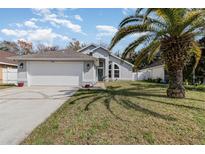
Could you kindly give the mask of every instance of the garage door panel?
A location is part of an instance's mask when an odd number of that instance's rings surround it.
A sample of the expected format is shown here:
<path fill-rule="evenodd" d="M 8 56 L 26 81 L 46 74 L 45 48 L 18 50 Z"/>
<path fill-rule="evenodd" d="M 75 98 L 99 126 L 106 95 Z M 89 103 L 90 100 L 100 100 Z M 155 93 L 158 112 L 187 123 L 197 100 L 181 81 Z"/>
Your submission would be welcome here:
<path fill-rule="evenodd" d="M 30 85 L 75 85 L 73 86 L 78 85 L 81 83 L 82 79 L 82 75 L 83 63 L 81 62 L 30 62 L 29 65 L 29 69 Z"/>

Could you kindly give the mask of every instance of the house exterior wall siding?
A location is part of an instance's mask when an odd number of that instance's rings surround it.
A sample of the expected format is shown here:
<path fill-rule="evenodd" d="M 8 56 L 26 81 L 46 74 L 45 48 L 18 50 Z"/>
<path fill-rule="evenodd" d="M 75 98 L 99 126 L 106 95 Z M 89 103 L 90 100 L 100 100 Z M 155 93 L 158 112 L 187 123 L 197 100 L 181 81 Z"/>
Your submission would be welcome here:
<path fill-rule="evenodd" d="M 3 83 L 3 65 L 0 65 L 0 83 Z"/>
<path fill-rule="evenodd" d="M 114 62 L 112 63 L 115 64 L 117 64 L 118 65 L 120 69 L 119 68 L 120 72 L 120 76 L 119 80 L 133 80 L 133 75 L 132 66 L 128 64 L 123 61 L 112 56 L 110 56 L 110 61 Z M 113 78 L 111 78 L 115 80 L 119 78 L 114 78 L 114 75 Z M 114 68 L 114 66 L 113 64 L 113 67 L 111 68 Z M 114 70 L 113 73 L 114 74 Z"/>
<path fill-rule="evenodd" d="M 95 68 L 94 63 L 90 61 L 86 61 L 85 63 L 84 61 L 84 72 L 83 70 L 84 73 L 83 78 L 83 82 L 90 82 L 95 83 L 96 81 L 95 75 L 96 71 L 95 73 Z"/>

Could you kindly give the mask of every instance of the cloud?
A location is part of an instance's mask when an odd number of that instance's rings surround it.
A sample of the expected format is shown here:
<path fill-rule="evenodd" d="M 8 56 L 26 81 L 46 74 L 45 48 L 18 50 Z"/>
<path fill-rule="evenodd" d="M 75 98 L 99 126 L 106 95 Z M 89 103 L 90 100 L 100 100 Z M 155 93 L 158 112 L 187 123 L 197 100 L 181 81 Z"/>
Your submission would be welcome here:
<path fill-rule="evenodd" d="M 104 25 L 97 25 L 96 28 L 97 29 L 99 33 L 97 34 L 97 38 L 101 38 L 103 36 L 112 36 L 117 32 L 117 28 L 113 27 L 114 26 Z"/>
<path fill-rule="evenodd" d="M 131 14 L 133 14 L 136 9 L 134 8 L 123 8 L 122 11 L 123 15 L 127 16 Z"/>
<path fill-rule="evenodd" d="M 26 36 L 27 35 L 27 31 L 23 30 L 19 30 L 7 29 L 2 29 L 1 32 L 6 35 L 9 36 L 22 37 Z"/>
<path fill-rule="evenodd" d="M 24 25 L 30 28 L 38 28 L 38 27 L 35 23 L 35 22 L 28 20 L 30 21 L 26 21 L 25 20 Z"/>
<path fill-rule="evenodd" d="M 64 35 L 63 35 L 53 32 L 51 28 L 45 29 L 39 28 L 41 29 L 33 29 L 29 30 L 25 31 L 27 30 L 10 29 L 2 29 L 1 32 L 6 35 L 9 36 L 13 36 L 17 37 L 18 40 L 19 38 L 33 42 L 33 41 L 36 42 L 40 41 L 47 42 L 53 42 L 54 39 L 60 39 L 64 41 L 68 41 L 72 40 L 68 37 Z"/>
<path fill-rule="evenodd" d="M 74 15 L 74 17 L 76 20 L 83 21 L 83 20 L 80 15 Z"/>
<path fill-rule="evenodd" d="M 22 24 L 18 23 L 15 24 L 15 25 L 20 28 L 20 27 L 24 26 Z"/>
<path fill-rule="evenodd" d="M 39 19 L 33 18 L 31 18 L 30 21 L 37 22 L 38 20 Z"/>
<path fill-rule="evenodd" d="M 106 32 L 111 33 L 115 33 L 117 30 L 115 27 L 106 25 L 97 25 L 96 28 L 97 30 Z"/>
<path fill-rule="evenodd" d="M 80 25 L 72 23 L 71 21 L 62 16 L 60 16 L 52 12 L 52 9 L 33 9 L 33 12 L 37 15 L 42 17 L 42 21 L 47 22 L 48 22 L 53 25 L 56 26 L 56 25 L 59 26 L 63 26 L 67 28 L 72 30 L 73 32 L 85 34 L 86 33 L 83 33 Z"/>

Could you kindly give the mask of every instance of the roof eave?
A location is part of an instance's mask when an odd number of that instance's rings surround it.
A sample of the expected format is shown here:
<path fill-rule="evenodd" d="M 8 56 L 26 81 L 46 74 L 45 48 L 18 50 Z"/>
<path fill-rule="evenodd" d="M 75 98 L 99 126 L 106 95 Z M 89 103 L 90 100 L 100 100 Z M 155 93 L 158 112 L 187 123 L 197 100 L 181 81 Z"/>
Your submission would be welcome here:
<path fill-rule="evenodd" d="M 110 55 L 120 60 L 121 60 L 129 65 L 132 65 L 130 66 L 134 67 L 134 65 L 127 61 L 122 59 L 122 58 L 119 57 L 114 55 L 111 53 L 110 54 Z"/>
<path fill-rule="evenodd" d="M 90 61 L 94 61 L 98 59 L 94 58 L 24 58 L 18 57 L 14 57 L 9 59 L 15 60 L 19 60 L 32 61 L 53 61 L 51 60 L 56 61 L 88 61 L 86 60 Z"/>
<path fill-rule="evenodd" d="M 4 62 L 0 62 L 0 64 L 13 66 L 18 66 L 18 64 L 8 63 Z"/>

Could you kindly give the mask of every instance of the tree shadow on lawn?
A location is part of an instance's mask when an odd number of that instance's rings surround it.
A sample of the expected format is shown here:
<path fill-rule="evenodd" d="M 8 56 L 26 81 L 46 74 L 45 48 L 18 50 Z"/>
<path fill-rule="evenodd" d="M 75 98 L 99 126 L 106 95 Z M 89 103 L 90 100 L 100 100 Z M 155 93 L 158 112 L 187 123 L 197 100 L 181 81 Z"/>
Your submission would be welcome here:
<path fill-rule="evenodd" d="M 159 87 L 163 88 L 167 88 L 169 86 L 165 84 L 159 84 L 153 83 L 151 84 L 143 85 L 143 88 L 140 89 L 144 91 L 140 92 L 136 92 L 139 94 L 142 94 L 142 96 L 147 96 L 160 97 L 170 99 L 177 100 L 173 98 L 169 98 L 164 94 L 158 92 L 162 92 L 163 89 L 150 89 L 153 88 Z M 134 91 L 139 90 L 141 90 L 137 88 L 141 86 L 142 88 L 142 84 L 136 83 L 130 85 L 136 86 L 137 87 L 133 87 L 126 90 L 129 90 Z M 182 99 L 197 101 L 201 102 L 205 102 L 204 100 L 197 99 L 191 98 L 184 98 Z M 200 91 L 198 90 L 191 90 L 194 91 Z M 148 92 L 150 93 L 147 93 Z"/>
<path fill-rule="evenodd" d="M 108 89 L 104 90 L 91 90 L 93 89 L 87 90 L 81 90 L 76 94 L 74 95 L 78 97 L 78 98 L 68 103 L 70 104 L 74 104 L 77 102 L 76 101 L 88 98 L 92 99 L 86 104 L 85 109 L 83 110 L 88 111 L 93 103 L 99 102 L 103 104 L 110 113 L 117 119 L 125 121 L 114 113 L 110 106 L 111 106 L 112 101 L 116 102 L 118 104 L 127 109 L 132 109 L 138 112 L 141 112 L 145 114 L 148 114 L 154 117 L 166 120 L 173 121 L 177 120 L 176 118 L 169 115 L 164 115 L 143 107 L 127 99 L 121 98 L 119 99 L 115 97 L 118 96 L 126 96 L 149 101 L 157 103 L 179 107 L 196 110 L 203 110 L 203 109 L 191 106 L 187 106 L 182 104 L 176 104 L 157 100 L 148 98 L 145 96 L 160 97 L 166 97 L 165 95 L 161 94 L 157 94 L 153 93 L 156 91 L 148 91 L 149 93 L 145 91 L 140 92 L 138 91 L 133 91 L 135 90 L 134 88 L 120 89 L 119 90 L 119 86 L 115 87 L 108 87 Z"/>
<path fill-rule="evenodd" d="M 88 111 L 93 103 L 102 103 L 106 108 L 115 118 L 120 120 L 125 121 L 116 114 L 115 113 L 110 107 L 112 102 L 115 102 L 121 106 L 127 109 L 132 109 L 138 112 L 139 112 L 150 115 L 154 117 L 159 118 L 165 120 L 174 121 L 178 120 L 176 118 L 169 115 L 161 114 L 151 110 L 143 107 L 135 102 L 135 103 L 128 99 L 122 98 L 125 96 L 131 97 L 143 100 L 146 100 L 154 103 L 158 103 L 166 105 L 174 106 L 187 109 L 204 111 L 204 109 L 197 107 L 190 106 L 181 104 L 177 104 L 169 102 L 157 100 L 149 98 L 150 97 L 163 97 L 167 99 L 166 95 L 161 94 L 156 92 L 155 90 L 151 91 L 152 90 L 146 91 L 146 89 L 144 89 L 144 91 L 139 92 L 141 91 L 134 90 L 137 88 L 129 88 L 119 89 L 122 87 L 118 86 L 114 87 L 115 86 L 110 86 L 105 90 L 87 89 L 81 90 L 76 94 L 74 95 L 78 97 L 78 98 L 68 103 L 71 104 L 75 104 L 77 100 L 82 100 L 88 98 L 90 98 L 90 100 L 86 105 L 84 109 L 84 111 Z M 115 96 L 123 96 L 119 98 Z M 196 101 L 200 101 L 202 100 L 198 100 Z M 186 98 L 189 99 L 191 98 Z"/>
<path fill-rule="evenodd" d="M 157 88 L 155 87 L 162 88 L 166 88 L 169 86 L 166 84 L 160 83 L 156 83 L 146 82 L 149 84 L 139 83 L 132 83 L 130 84 L 131 86 L 140 87 L 143 89 L 152 88 Z"/>

